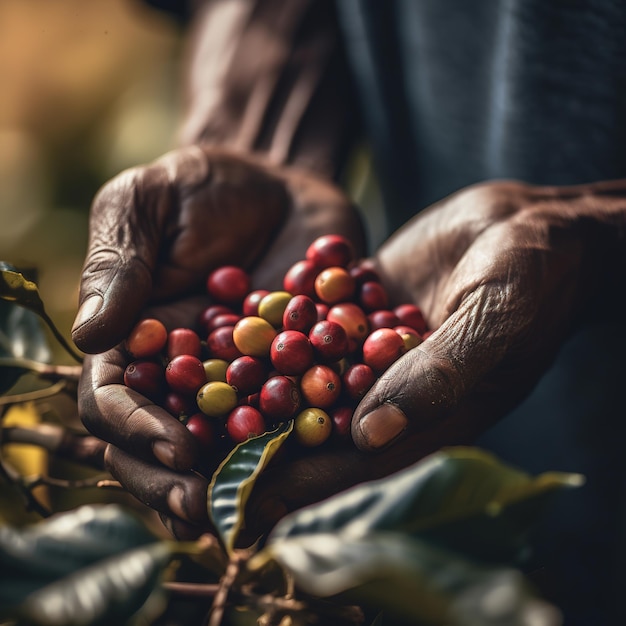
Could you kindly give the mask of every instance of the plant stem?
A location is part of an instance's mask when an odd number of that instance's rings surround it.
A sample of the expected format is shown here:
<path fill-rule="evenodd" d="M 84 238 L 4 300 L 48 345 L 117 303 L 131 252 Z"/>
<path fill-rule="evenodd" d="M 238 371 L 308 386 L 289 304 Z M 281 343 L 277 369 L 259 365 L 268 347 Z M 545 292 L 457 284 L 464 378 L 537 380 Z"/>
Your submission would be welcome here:
<path fill-rule="evenodd" d="M 172 581 L 168 582 L 164 582 L 163 585 L 164 589 L 178 596 L 191 597 L 214 597 L 220 588 L 219 584 L 196 583 L 184 582 L 177 582 Z"/>
<path fill-rule="evenodd" d="M 3 442 L 36 445 L 64 459 L 79 463 L 85 464 L 100 470 L 104 470 L 104 451 L 106 447 L 105 442 L 91 435 L 76 433 L 57 425 L 45 423 L 27 427 L 23 426 L 7 427 L 3 429 Z"/>
<path fill-rule="evenodd" d="M 224 575 L 221 580 L 217 590 L 215 594 L 213 603 L 209 617 L 208 626 L 219 626 L 222 622 L 224 612 L 229 595 L 241 568 L 242 563 L 248 558 L 248 553 L 244 555 L 236 551 L 231 557 Z"/>
<path fill-rule="evenodd" d="M 58 329 L 47 313 L 42 309 L 39 313 L 43 320 L 44 320 L 55 337 L 61 345 L 68 353 L 71 356 L 79 363 L 83 363 L 83 357 L 71 347 L 69 343 Z"/>
<path fill-rule="evenodd" d="M 37 373 L 40 377 L 49 380 L 55 380 L 68 379 L 78 381 L 82 371 L 82 365 L 57 365 L 45 363 L 26 358 L 16 357 L 0 357 L 0 366 L 7 367 L 13 367 Z"/>

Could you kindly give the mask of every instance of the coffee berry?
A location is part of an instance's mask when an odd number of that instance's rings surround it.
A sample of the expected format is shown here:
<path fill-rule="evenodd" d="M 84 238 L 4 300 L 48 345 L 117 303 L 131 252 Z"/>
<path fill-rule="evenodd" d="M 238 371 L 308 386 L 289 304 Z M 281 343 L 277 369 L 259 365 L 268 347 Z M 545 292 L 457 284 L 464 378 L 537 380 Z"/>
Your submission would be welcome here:
<path fill-rule="evenodd" d="M 131 330 L 125 344 L 129 360 L 124 376 L 125 385 L 144 395 L 184 423 L 205 451 L 215 451 L 221 442 L 228 448 L 272 429 L 285 420 L 294 420 L 295 441 L 306 448 L 350 439 L 350 419 L 358 403 L 388 367 L 425 339 L 430 333 L 419 305 L 407 303 L 391 307 L 389 296 L 375 271 L 356 259 L 350 240 L 340 235 L 324 235 L 311 243 L 304 256 L 285 272 L 282 290 L 252 289 L 250 275 L 242 268 L 232 265 L 218 267 L 206 277 L 206 290 L 211 303 L 199 314 L 195 328 L 174 328 L 167 331 L 159 319 L 144 318 Z"/>

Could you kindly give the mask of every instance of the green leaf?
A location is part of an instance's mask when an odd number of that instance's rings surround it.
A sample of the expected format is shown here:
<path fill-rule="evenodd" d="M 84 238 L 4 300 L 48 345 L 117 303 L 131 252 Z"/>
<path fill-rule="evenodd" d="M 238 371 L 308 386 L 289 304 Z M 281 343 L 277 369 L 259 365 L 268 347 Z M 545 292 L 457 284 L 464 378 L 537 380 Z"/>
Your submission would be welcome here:
<path fill-rule="evenodd" d="M 238 533 L 243 527 L 245 506 L 258 476 L 266 466 L 293 429 L 293 420 L 282 424 L 275 430 L 250 439 L 237 445 L 220 465 L 214 474 L 208 489 L 208 512 L 228 552 L 232 552 Z"/>
<path fill-rule="evenodd" d="M 321 597 L 339 596 L 342 602 L 353 602 L 417 624 L 478 625 L 519 626 L 530 623 L 527 616 L 541 604 L 529 592 L 522 574 L 510 568 L 480 566 L 459 555 L 417 539 L 393 532 L 375 532 L 362 537 L 346 537 L 344 533 L 303 535 L 273 540 L 248 563 L 252 571 L 262 568 L 273 558 L 292 575 L 297 588 L 307 593 Z M 485 600 L 494 589 L 500 589 L 506 587 L 505 606 L 495 607 Z M 536 626 L 547 626 L 550 621 L 538 620 Z"/>
<path fill-rule="evenodd" d="M 271 538 L 282 538 L 304 534 L 340 532 L 347 537 L 362 537 L 373 531 L 398 531 L 435 542 L 466 554 L 485 559 L 509 560 L 516 557 L 525 546 L 530 528 L 539 519 L 550 499 L 561 489 L 581 485 L 581 476 L 574 474 L 550 472 L 534 477 L 504 464 L 491 454 L 474 448 L 459 447 L 445 449 L 426 458 L 406 469 L 381 480 L 369 482 L 287 516 L 274 529 Z"/>
<path fill-rule="evenodd" d="M 30 311 L 7 301 L 0 300 L 0 357 L 22 358 L 46 364 L 50 361 L 51 355 L 45 334 L 39 317 Z M 30 369 L 26 367 L 10 366 L 1 366 L 0 371 L 0 393 L 4 393 L 14 385 L 21 376 Z"/>
<path fill-rule="evenodd" d="M 96 626 L 101 624 L 124 623 L 142 607 L 153 592 L 172 556 L 172 545 L 167 542 L 159 542 L 133 549 L 77 571 L 30 594 L 14 613 L 17 618 L 35 626 Z"/>
<path fill-rule="evenodd" d="M 7 264 L 2 263 L 0 266 L 0 299 L 17 304 L 37 314 L 48 326 L 56 338 L 69 354 L 79 362 L 83 359 L 69 344 L 65 338 L 59 331 L 52 320 L 48 315 L 46 311 L 37 286 L 33 281 L 28 280 L 19 272 L 12 269 L 7 269 Z"/>
<path fill-rule="evenodd" d="M 21 602 L 26 596 L 42 586 L 98 561 L 136 547 L 155 542 L 156 538 L 137 518 L 115 504 L 107 505 L 85 505 L 66 513 L 60 514 L 33 525 L 18 529 L 6 526 L 0 528 L 0 606 L 10 606 Z"/>

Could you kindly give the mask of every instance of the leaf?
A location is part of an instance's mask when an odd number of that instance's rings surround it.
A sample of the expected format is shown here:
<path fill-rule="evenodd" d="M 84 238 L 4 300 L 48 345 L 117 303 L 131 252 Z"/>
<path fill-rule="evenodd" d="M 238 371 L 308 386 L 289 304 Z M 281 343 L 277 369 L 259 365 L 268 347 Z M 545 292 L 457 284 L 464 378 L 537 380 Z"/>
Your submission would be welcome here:
<path fill-rule="evenodd" d="M 275 430 L 250 439 L 237 445 L 220 465 L 214 474 L 208 489 L 208 512 L 228 552 L 232 552 L 238 533 L 243 527 L 245 506 L 258 476 L 266 466 L 293 429 L 293 420 L 282 424 Z"/>
<path fill-rule="evenodd" d="M 342 532 L 345 537 L 362 537 L 373 531 L 398 531 L 433 541 L 470 555 L 486 559 L 510 560 L 518 555 L 525 545 L 529 529 L 539 518 L 550 498 L 560 489 L 581 485 L 581 476 L 574 474 L 550 472 L 534 477 L 506 465 L 489 453 L 470 447 L 456 447 L 435 453 L 404 470 L 378 481 L 372 481 L 348 490 L 320 503 L 307 507 L 284 518 L 272 532 L 272 539 L 316 533 Z"/>
<path fill-rule="evenodd" d="M 30 594 L 15 612 L 16 617 L 36 626 L 96 626 L 100 624 L 123 623 L 142 607 L 153 592 L 172 556 L 171 543 L 159 542 L 130 550 L 79 570 Z"/>
<path fill-rule="evenodd" d="M 82 362 L 82 357 L 71 347 L 66 339 L 59 331 L 52 320 L 47 314 L 36 283 L 26 279 L 20 272 L 8 268 L 7 264 L 0 262 L 0 298 L 9 302 L 15 303 L 37 314 L 48 326 L 56 338 L 69 354 L 79 362 Z"/>
<path fill-rule="evenodd" d="M 41 322 L 37 315 L 28 310 L 6 301 L 0 299 L 0 357 L 22 358 L 34 361 L 48 363 L 52 357 Z M 22 375 L 30 369 L 13 366 L 9 367 L 4 366 L 0 368 L 0 393 L 4 393 L 13 386 Z"/>
<path fill-rule="evenodd" d="M 44 306 L 39 294 L 37 286 L 34 282 L 28 280 L 19 272 L 15 269 L 9 269 L 5 264 L 0 270 L 0 298 L 17 303 L 40 314 L 44 312 Z"/>
<path fill-rule="evenodd" d="M 16 529 L 6 526 L 0 528 L 0 606 L 9 606 L 21 602 L 25 596 L 41 586 L 101 560 L 133 548 L 155 542 L 156 538 L 135 517 L 116 504 L 106 505 L 85 505 L 66 513 L 60 514 L 22 529 Z"/>
<path fill-rule="evenodd" d="M 254 570 L 265 566 L 270 559 L 276 559 L 293 577 L 297 588 L 314 596 L 327 597 L 341 595 L 341 602 L 350 601 L 408 620 L 413 624 L 481 625 L 518 626 L 528 624 L 527 615 L 536 608 L 538 601 L 530 594 L 522 574 L 510 568 L 481 566 L 459 555 L 417 539 L 393 532 L 375 532 L 362 537 L 347 537 L 343 534 L 312 534 L 273 540 L 249 562 L 249 567 Z M 497 611 L 485 600 L 490 591 L 506 586 L 506 606 L 499 606 Z M 551 622 L 539 619 L 535 626 L 548 626 Z M 466 615 L 460 607 L 471 609 Z"/>

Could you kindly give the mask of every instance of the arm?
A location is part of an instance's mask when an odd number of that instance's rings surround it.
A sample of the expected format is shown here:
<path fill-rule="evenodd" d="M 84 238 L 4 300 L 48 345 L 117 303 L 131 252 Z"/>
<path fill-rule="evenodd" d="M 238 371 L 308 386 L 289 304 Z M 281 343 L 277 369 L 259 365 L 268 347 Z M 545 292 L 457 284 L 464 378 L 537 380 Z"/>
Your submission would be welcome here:
<path fill-rule="evenodd" d="M 329 0 L 302 0 L 254 2 L 215 0 L 199 7 L 189 49 L 189 100 L 179 148 L 149 164 L 125 171 L 101 188 L 91 207 L 88 248 L 80 286 L 80 306 L 71 335 L 76 343 L 87 355 L 79 392 L 79 413 L 88 430 L 109 443 L 106 456 L 108 466 L 132 494 L 169 518 L 206 526 L 206 479 L 190 469 L 198 466 L 198 451 L 190 432 L 166 411 L 123 385 L 123 374 L 128 358 L 121 343 L 141 313 L 161 318 L 168 328 L 193 325 L 206 302 L 205 281 L 210 270 L 224 263 L 242 264 L 252 273 L 255 286 L 279 288 L 284 273 L 316 236 L 331 232 L 347 234 L 361 255 L 364 250 L 364 235 L 357 211 L 330 180 L 338 174 L 353 128 L 350 92 Z"/>
<path fill-rule="evenodd" d="M 346 232 L 362 251 L 364 235 L 354 208 L 330 182 L 338 175 L 355 130 L 351 91 L 331 2 L 327 0 L 295 0 L 285 3 L 275 0 L 212 0 L 198 5 L 188 48 L 187 109 L 181 133 L 182 147 L 153 163 L 126 171 L 105 185 L 93 203 L 90 222 L 90 240 L 81 284 L 80 307 L 73 329 L 73 340 L 85 352 L 98 352 L 116 345 L 147 303 L 188 294 L 201 286 L 202 278 L 218 263 L 237 262 L 259 270 L 258 281 L 268 284 L 294 261 L 313 238 L 325 232 Z M 228 236 L 228 248 L 210 244 L 223 241 Z M 123 310 L 115 307 L 127 293 Z"/>
<path fill-rule="evenodd" d="M 200 4 L 196 10 L 189 42 L 186 81 L 186 116 L 181 133 L 182 144 L 218 145 L 247 154 L 255 154 L 275 165 L 295 165 L 333 180 L 339 173 L 356 129 L 355 103 L 337 24 L 334 3 L 327 0 L 293 0 L 289 2 L 278 0 L 212 0 Z"/>

